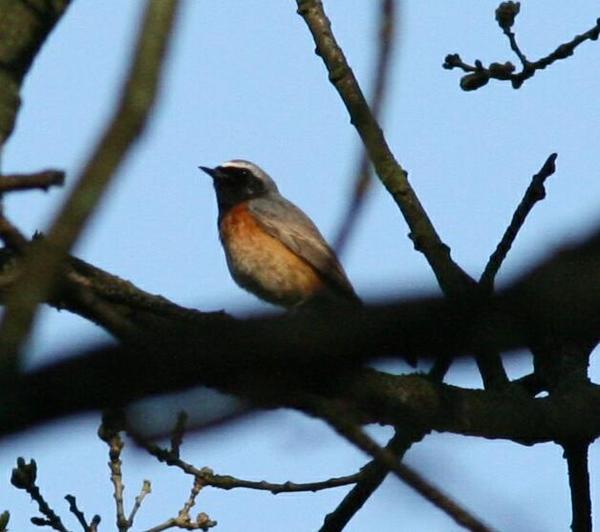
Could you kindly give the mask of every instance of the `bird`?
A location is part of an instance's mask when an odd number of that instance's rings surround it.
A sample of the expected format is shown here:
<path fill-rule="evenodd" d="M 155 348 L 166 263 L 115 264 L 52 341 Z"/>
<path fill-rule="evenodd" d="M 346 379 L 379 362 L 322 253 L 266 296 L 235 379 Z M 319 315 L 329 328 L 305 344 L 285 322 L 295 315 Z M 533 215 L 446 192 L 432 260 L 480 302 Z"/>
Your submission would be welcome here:
<path fill-rule="evenodd" d="M 274 180 L 259 166 L 247 160 L 233 159 L 213 168 L 202 166 L 198 167 L 212 178 L 218 206 L 218 225 L 219 235 L 231 276 L 238 285 L 266 302 L 290 309 L 321 304 L 360 304 L 360 300 L 334 252 L 310 218 L 298 207 L 281 195 Z"/>

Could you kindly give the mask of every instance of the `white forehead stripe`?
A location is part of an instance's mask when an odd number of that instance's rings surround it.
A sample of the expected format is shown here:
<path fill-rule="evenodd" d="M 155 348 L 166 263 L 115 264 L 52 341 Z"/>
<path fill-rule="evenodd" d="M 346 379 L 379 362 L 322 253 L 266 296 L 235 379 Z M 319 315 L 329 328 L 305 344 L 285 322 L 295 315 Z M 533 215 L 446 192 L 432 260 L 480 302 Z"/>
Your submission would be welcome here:
<path fill-rule="evenodd" d="M 229 167 L 230 168 L 240 168 L 249 170 L 255 172 L 258 168 L 256 165 L 248 161 L 242 160 L 232 160 L 221 164 L 220 166 L 225 168 Z"/>

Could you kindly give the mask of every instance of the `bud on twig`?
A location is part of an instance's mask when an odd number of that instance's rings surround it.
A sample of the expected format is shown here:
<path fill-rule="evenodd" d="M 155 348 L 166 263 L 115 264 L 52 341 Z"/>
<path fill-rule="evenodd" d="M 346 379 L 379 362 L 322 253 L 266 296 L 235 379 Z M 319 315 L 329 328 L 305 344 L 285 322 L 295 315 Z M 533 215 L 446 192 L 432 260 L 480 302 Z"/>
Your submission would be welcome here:
<path fill-rule="evenodd" d="M 520 10 L 520 2 L 514 2 L 510 1 L 508 2 L 502 2 L 498 7 L 495 12 L 495 18 L 502 30 L 507 31 L 513 26 L 515 19 L 518 14 Z"/>

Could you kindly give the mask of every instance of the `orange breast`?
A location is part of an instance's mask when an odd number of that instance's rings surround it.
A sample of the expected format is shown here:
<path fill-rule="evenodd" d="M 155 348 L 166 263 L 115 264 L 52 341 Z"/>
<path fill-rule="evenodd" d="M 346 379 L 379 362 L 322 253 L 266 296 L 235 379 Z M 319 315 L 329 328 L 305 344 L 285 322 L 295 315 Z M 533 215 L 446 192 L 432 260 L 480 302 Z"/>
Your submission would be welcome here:
<path fill-rule="evenodd" d="M 229 211 L 222 219 L 219 225 L 220 236 L 225 252 L 229 269 L 233 278 L 239 285 L 263 299 L 272 303 L 288 306 L 293 306 L 308 299 L 324 288 L 323 281 L 315 269 L 278 240 L 265 232 L 248 209 L 246 204 L 242 203 Z"/>

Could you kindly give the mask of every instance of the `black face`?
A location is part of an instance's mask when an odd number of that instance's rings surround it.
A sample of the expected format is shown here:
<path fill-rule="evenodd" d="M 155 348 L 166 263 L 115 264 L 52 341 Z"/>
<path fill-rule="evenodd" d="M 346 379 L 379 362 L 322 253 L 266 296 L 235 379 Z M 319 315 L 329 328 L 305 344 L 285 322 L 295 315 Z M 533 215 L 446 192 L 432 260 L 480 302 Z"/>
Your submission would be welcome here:
<path fill-rule="evenodd" d="M 225 166 L 219 166 L 213 169 L 203 167 L 199 167 L 213 178 L 213 182 L 217 196 L 219 210 L 221 215 L 229 209 L 241 202 L 246 200 L 264 195 L 266 192 L 265 184 L 249 170 L 245 168 Z"/>

